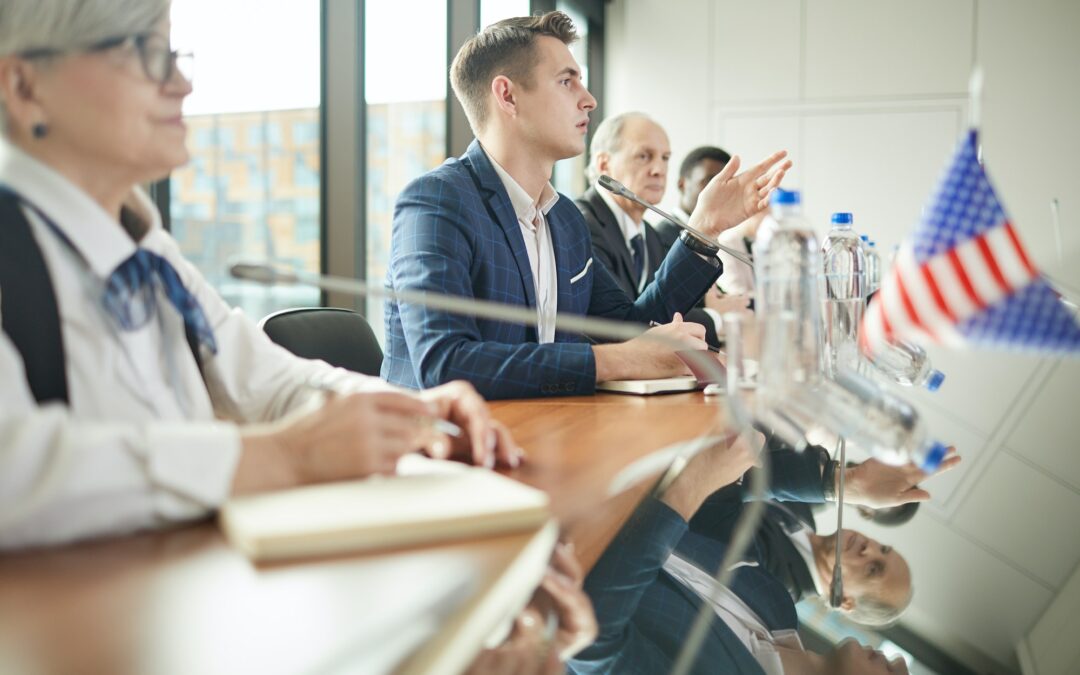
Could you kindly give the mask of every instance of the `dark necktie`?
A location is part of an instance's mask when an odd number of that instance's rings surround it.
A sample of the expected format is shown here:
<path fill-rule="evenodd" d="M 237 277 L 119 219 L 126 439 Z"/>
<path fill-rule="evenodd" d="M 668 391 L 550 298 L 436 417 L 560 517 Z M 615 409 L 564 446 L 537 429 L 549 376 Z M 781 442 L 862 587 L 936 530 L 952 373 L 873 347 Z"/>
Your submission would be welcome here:
<path fill-rule="evenodd" d="M 159 284 L 169 301 L 183 318 L 186 331 L 194 336 L 202 355 L 217 353 L 216 341 L 211 327 L 201 306 L 196 299 L 183 285 L 175 269 L 169 262 L 159 255 L 140 247 L 133 255 L 115 269 L 107 280 L 103 301 L 104 307 L 117 321 L 123 330 L 128 331 L 139 329 L 149 321 L 155 310 L 155 285 Z"/>
<path fill-rule="evenodd" d="M 645 255 L 644 240 L 641 234 L 636 234 L 630 240 L 630 244 L 633 262 L 634 285 L 639 287 L 644 270 Z"/>

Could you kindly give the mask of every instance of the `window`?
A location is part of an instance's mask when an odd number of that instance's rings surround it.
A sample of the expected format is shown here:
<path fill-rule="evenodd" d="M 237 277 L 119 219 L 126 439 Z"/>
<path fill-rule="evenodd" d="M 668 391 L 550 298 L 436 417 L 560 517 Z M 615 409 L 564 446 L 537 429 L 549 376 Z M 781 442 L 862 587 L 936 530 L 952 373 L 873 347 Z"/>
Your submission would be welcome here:
<path fill-rule="evenodd" d="M 512 17 L 530 15 L 530 0 L 481 0 L 480 7 L 480 24 L 481 28 L 501 20 Z"/>
<path fill-rule="evenodd" d="M 236 281 L 227 276 L 228 263 L 239 257 L 280 262 L 313 272 L 320 271 L 320 238 L 318 234 L 320 199 L 320 0 L 263 0 L 256 6 L 244 0 L 174 0 L 172 8 L 172 39 L 175 47 L 196 53 L 195 89 L 185 102 L 184 113 L 189 129 L 191 162 L 171 175 L 169 212 L 172 229 L 183 251 L 230 304 L 241 307 L 256 319 L 280 308 L 319 304 L 319 291 L 301 287 L 261 287 Z"/>
<path fill-rule="evenodd" d="M 556 190 L 572 198 L 580 197 L 587 188 L 584 171 L 588 161 L 588 150 L 581 155 L 557 162 L 554 168 L 552 182 Z M 579 11 L 576 5 L 560 0 L 556 5 L 558 10 L 567 14 L 574 23 L 579 39 L 570 46 L 570 50 L 581 69 L 583 85 L 590 88 L 589 69 L 589 23 L 587 17 Z M 599 111 L 595 110 L 589 115 L 596 120 L 590 126 L 594 127 L 600 121 L 598 117 Z M 594 97 L 599 100 L 604 92 L 590 90 Z"/>
<path fill-rule="evenodd" d="M 385 278 L 389 257 L 393 207 L 398 194 L 409 181 L 438 166 L 445 158 L 446 135 L 445 110 L 448 87 L 446 60 L 446 0 L 414 0 L 408 3 L 397 0 L 366 0 L 365 6 L 365 98 L 367 107 L 366 222 L 366 274 L 368 283 L 381 285 Z M 377 335 L 382 336 L 382 301 L 368 300 L 366 314 Z M 402 39 L 402 32 L 408 30 L 408 40 Z"/>

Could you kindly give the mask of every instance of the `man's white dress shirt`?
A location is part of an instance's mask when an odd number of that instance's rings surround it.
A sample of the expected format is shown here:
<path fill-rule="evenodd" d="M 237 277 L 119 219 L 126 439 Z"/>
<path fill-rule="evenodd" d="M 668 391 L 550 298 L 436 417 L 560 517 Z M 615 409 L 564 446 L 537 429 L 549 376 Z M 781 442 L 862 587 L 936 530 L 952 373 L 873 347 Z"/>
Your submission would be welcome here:
<path fill-rule="evenodd" d="M 136 244 L 114 218 L 64 176 L 0 140 L 0 182 L 45 213 L 72 243 L 65 243 L 31 208 L 23 208 L 52 279 L 60 317 L 70 407 L 54 403 L 38 406 L 30 390 L 21 357 L 5 334 L 0 331 L 0 549 L 56 543 L 99 534 L 122 533 L 205 516 L 227 499 L 241 450 L 240 423 L 270 422 L 318 401 L 317 387 L 343 390 L 384 389 L 390 386 L 316 361 L 299 359 L 271 342 L 244 313 L 230 308 L 182 254 L 142 190 L 133 191 L 128 204 L 143 218 L 147 230 L 138 245 L 167 259 L 202 307 L 217 339 L 218 353 L 204 362 L 205 384 L 185 339 L 183 318 L 158 289 L 155 316 L 141 329 L 123 332 L 102 306 L 104 284 L 114 269 L 136 251 Z"/>
<path fill-rule="evenodd" d="M 808 526 L 800 521 L 800 525 L 793 530 L 789 530 L 785 527 L 783 528 L 789 539 L 805 562 L 812 578 L 818 595 L 822 597 L 829 597 L 817 571 L 817 565 L 811 543 L 810 536 L 813 532 Z"/>
<path fill-rule="evenodd" d="M 729 628 L 752 655 L 762 668 L 766 675 L 783 675 L 784 671 L 781 659 L 776 647 L 803 650 L 802 645 L 796 630 L 770 631 L 764 623 L 746 603 L 727 587 L 717 588 L 713 577 L 684 559 L 672 553 L 663 566 L 665 571 L 711 606 L 716 614 Z M 757 563 L 737 563 L 734 567 L 757 564 Z"/>
<path fill-rule="evenodd" d="M 539 324 L 537 328 L 539 344 L 553 343 L 555 338 L 555 322 L 557 310 L 557 272 L 551 235 L 546 216 L 560 197 L 550 182 L 545 185 L 536 203 L 530 196 L 496 160 L 487 155 L 507 192 L 519 223 L 525 244 L 533 278 Z"/>

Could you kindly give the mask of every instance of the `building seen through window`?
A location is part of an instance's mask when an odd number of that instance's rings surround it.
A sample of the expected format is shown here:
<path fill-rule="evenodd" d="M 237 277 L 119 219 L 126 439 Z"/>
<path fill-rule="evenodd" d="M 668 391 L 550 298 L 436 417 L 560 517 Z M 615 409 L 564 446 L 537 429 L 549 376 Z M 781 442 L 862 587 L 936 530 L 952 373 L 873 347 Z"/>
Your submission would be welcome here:
<path fill-rule="evenodd" d="M 265 260 L 312 272 L 320 272 L 320 0 L 264 0 L 253 13 L 252 3 L 241 0 L 174 0 L 172 12 L 173 45 L 196 54 L 194 92 L 184 103 L 191 162 L 171 174 L 170 213 L 172 231 L 186 257 L 194 263 L 229 304 L 243 308 L 255 319 L 284 307 L 319 305 L 319 291 L 303 287 L 263 287 L 235 281 L 226 274 L 229 263 L 239 257 Z M 237 27 L 243 26 L 244 49 L 236 49 Z"/>

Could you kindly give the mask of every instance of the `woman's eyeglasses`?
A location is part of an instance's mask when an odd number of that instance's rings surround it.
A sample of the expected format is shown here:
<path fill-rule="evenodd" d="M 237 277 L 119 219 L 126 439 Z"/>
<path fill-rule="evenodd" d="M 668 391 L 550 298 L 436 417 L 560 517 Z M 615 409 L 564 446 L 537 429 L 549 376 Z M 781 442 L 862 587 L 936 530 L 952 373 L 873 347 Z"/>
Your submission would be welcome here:
<path fill-rule="evenodd" d="M 171 51 L 169 41 L 157 33 L 149 32 L 107 39 L 84 48 L 69 49 L 43 48 L 24 51 L 19 55 L 26 59 L 55 57 L 74 51 L 98 52 L 131 47 L 138 56 L 141 66 L 147 78 L 156 83 L 163 85 L 170 81 L 177 71 L 190 82 L 193 78 L 194 55 L 190 52 Z"/>

